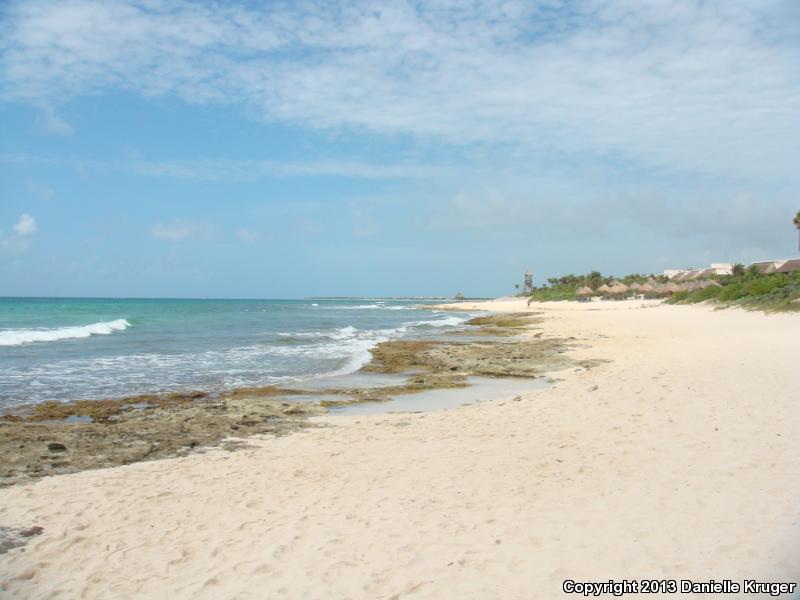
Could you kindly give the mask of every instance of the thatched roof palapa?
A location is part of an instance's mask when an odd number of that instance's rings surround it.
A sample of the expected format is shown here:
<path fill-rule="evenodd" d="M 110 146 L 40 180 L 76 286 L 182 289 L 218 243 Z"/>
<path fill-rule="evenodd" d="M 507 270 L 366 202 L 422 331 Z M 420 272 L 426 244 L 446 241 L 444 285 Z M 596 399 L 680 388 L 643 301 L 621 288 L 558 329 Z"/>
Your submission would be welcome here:
<path fill-rule="evenodd" d="M 782 273 L 787 273 L 791 272 L 800 271 L 800 259 L 791 259 L 784 262 L 776 270 L 777 272 Z"/>
<path fill-rule="evenodd" d="M 610 288 L 608 293 L 615 295 L 621 295 L 627 293 L 629 290 L 628 286 L 620 282 L 614 282 Z"/>
<path fill-rule="evenodd" d="M 714 280 L 707 279 L 697 283 L 697 288 L 702 289 L 710 287 L 722 287 L 720 283 Z"/>
<path fill-rule="evenodd" d="M 596 293 L 588 286 L 584 286 L 576 290 L 576 295 L 581 296 L 590 296 Z"/>

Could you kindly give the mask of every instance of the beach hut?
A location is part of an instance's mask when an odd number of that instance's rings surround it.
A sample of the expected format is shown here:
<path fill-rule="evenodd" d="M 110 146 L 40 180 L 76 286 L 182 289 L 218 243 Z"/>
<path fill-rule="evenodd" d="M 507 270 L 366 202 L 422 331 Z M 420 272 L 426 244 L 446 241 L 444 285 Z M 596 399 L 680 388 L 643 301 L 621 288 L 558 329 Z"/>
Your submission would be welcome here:
<path fill-rule="evenodd" d="M 583 286 L 576 290 L 576 297 L 580 300 L 588 300 L 589 297 L 595 294 L 594 290 L 587 286 Z"/>
<path fill-rule="evenodd" d="M 776 272 L 777 268 L 781 263 L 781 261 L 764 261 L 750 264 L 750 268 L 755 268 L 759 273 L 764 274 L 768 274 Z"/>
<path fill-rule="evenodd" d="M 776 269 L 776 272 L 781 273 L 787 273 L 791 272 L 800 271 L 800 259 L 792 259 L 784 261 L 782 265 Z"/>
<path fill-rule="evenodd" d="M 610 287 L 608 293 L 611 296 L 615 298 L 621 298 L 628 293 L 629 289 L 626 285 L 620 282 L 614 282 Z"/>
<path fill-rule="evenodd" d="M 706 269 L 702 269 L 692 272 L 687 279 L 694 281 L 702 279 L 706 279 L 712 275 L 716 274 L 716 270 L 712 268 L 708 268 Z"/>
<path fill-rule="evenodd" d="M 682 291 L 681 286 L 676 283 L 671 281 L 667 283 L 662 286 L 659 291 L 662 296 L 670 296 L 677 292 Z"/>
<path fill-rule="evenodd" d="M 597 288 L 596 292 L 600 294 L 605 295 L 609 292 L 611 288 L 610 289 L 609 285 L 604 283 L 605 284 L 603 284 Z"/>
<path fill-rule="evenodd" d="M 721 287 L 720 283 L 714 280 L 707 279 L 697 283 L 698 289 L 704 289 L 710 287 Z"/>
<path fill-rule="evenodd" d="M 670 277 L 670 281 L 675 282 L 680 282 L 684 280 L 689 276 L 689 272 L 687 271 L 681 271 L 681 272 L 672 277 Z"/>
<path fill-rule="evenodd" d="M 646 296 L 651 298 L 657 295 L 656 288 L 655 284 L 648 281 L 640 286 L 640 292 Z"/>

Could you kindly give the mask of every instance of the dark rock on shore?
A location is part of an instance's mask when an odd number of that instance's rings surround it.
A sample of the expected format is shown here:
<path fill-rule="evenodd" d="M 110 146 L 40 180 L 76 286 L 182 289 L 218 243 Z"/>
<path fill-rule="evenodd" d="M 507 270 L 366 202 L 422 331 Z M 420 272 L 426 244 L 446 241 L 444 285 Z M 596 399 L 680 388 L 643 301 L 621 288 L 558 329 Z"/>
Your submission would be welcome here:
<path fill-rule="evenodd" d="M 141 395 L 120 399 L 47 402 L 17 410 L 0 418 L 0 486 L 30 481 L 40 477 L 183 455 L 204 447 L 218 446 L 232 450 L 245 446 L 241 438 L 261 434 L 284 435 L 302 428 L 317 426 L 306 418 L 340 406 L 365 402 L 384 402 L 400 395 L 440 388 L 465 387 L 469 375 L 533 377 L 574 364 L 563 353 L 572 345 L 568 340 L 544 338 L 540 334 L 507 340 L 401 340 L 384 342 L 372 349 L 372 361 L 362 369 L 366 372 L 407 374 L 403 384 L 379 387 L 307 390 L 274 386 L 239 388 L 213 398 L 206 392 L 196 391 Z M 492 315 L 469 320 L 475 331 L 497 336 L 519 334 L 541 320 L 528 313 L 508 315 Z"/>
<path fill-rule="evenodd" d="M 400 373 L 415 370 L 425 370 L 436 374 L 457 372 L 463 375 L 484 375 L 489 376 L 536 377 L 548 371 L 564 368 L 572 362 L 562 354 L 568 349 L 567 341 L 558 339 L 527 339 L 510 342 L 444 342 L 430 341 L 422 342 L 401 340 L 384 342 L 372 349 L 373 361 L 365 367 L 364 371 L 391 373 Z"/>

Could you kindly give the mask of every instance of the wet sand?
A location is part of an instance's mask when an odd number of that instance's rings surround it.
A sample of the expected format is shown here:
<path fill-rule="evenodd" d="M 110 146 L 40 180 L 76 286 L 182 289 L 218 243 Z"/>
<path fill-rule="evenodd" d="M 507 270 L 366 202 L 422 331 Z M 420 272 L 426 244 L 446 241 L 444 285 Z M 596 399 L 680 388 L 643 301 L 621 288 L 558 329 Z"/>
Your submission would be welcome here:
<path fill-rule="evenodd" d="M 307 418 L 326 413 L 372 413 L 451 407 L 474 401 L 474 391 L 462 396 L 456 390 L 470 388 L 473 376 L 512 377 L 520 380 L 519 389 L 527 389 L 523 382 L 571 362 L 564 355 L 569 341 L 520 336 L 539 321 L 535 316 L 489 316 L 473 319 L 463 337 L 421 340 L 405 339 L 381 343 L 372 350 L 373 360 L 356 374 L 309 381 L 291 388 L 271 386 L 232 389 L 215 396 L 201 390 L 143 395 L 120 399 L 84 400 L 64 403 L 53 401 L 16 409 L 0 416 L 0 487 L 44 477 L 184 455 L 218 446 L 232 451 L 242 446 L 242 439 L 255 435 L 286 435 L 303 428 L 319 427 Z M 478 393 L 491 398 L 502 392 L 484 380 Z M 440 396 L 429 394 L 436 390 L 450 390 Z"/>

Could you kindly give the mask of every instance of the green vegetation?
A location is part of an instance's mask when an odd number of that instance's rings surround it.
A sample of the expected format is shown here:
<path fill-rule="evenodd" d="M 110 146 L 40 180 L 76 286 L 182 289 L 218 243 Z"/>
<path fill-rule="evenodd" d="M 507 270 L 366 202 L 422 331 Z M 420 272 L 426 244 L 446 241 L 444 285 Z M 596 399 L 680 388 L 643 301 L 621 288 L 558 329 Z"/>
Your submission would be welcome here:
<path fill-rule="evenodd" d="M 618 295 L 602 286 L 614 286 L 621 283 L 630 288 L 634 284 L 644 284 L 649 281 L 656 289 L 650 293 L 644 292 L 646 297 L 658 297 L 671 296 L 665 301 L 675 304 L 689 304 L 711 301 L 723 306 L 737 305 L 772 310 L 800 310 L 800 272 L 784 273 L 762 273 L 755 267 L 735 264 L 731 275 L 714 275 L 707 279 L 664 286 L 669 280 L 663 276 L 632 274 L 622 277 L 605 276 L 596 271 L 583 275 L 570 275 L 548 279 L 547 285 L 535 288 L 529 301 L 556 301 L 581 299 L 580 288 L 598 290 L 598 295 L 620 298 L 648 289 L 640 287 Z M 679 286 L 691 289 L 674 289 Z"/>
<path fill-rule="evenodd" d="M 609 282 L 611 278 L 605 277 L 597 271 L 593 271 L 586 275 L 574 275 L 572 274 L 557 278 L 548 278 L 548 284 L 534 289 L 530 297 L 530 301 L 551 301 L 572 300 L 576 300 L 576 291 L 581 287 L 588 286 L 594 289 L 605 283 Z"/>
<path fill-rule="evenodd" d="M 628 286 L 634 283 L 645 284 L 650 278 L 659 281 L 665 281 L 664 276 L 649 276 L 636 273 L 621 277 L 605 276 L 596 270 L 584 275 L 568 275 L 556 278 L 548 278 L 548 284 L 534 289 L 530 297 L 530 301 L 550 301 L 573 300 L 577 299 L 576 291 L 584 287 L 596 290 L 603 285 L 609 285 L 615 282 L 620 282 Z"/>
<path fill-rule="evenodd" d="M 713 277 L 720 286 L 713 286 L 690 292 L 676 292 L 667 302 L 679 304 L 688 304 L 714 300 L 723 305 L 736 305 L 775 310 L 800 310 L 800 272 L 764 274 L 753 268 L 746 269 L 741 265 L 735 265 L 732 275 Z"/>

